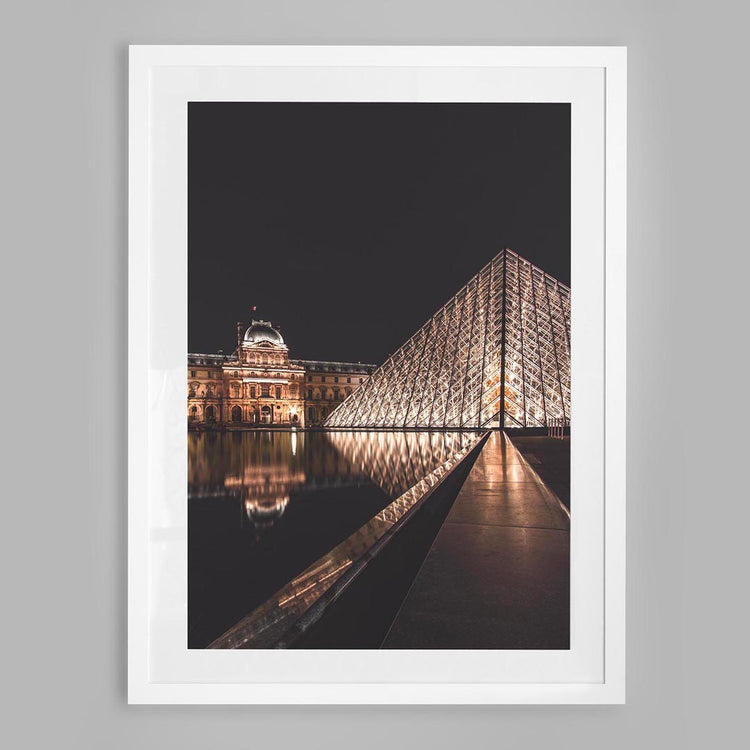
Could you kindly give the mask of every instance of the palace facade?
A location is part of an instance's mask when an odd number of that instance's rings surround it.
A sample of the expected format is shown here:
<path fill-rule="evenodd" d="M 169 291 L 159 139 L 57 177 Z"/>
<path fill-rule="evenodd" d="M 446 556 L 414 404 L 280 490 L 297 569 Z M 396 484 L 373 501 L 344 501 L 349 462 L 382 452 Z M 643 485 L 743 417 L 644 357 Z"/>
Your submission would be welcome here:
<path fill-rule="evenodd" d="M 216 427 L 240 429 L 255 426 L 297 426 L 301 428 L 319 426 L 337 405 L 368 379 L 375 366 L 367 364 L 290 359 L 288 348 L 278 328 L 267 321 L 253 320 L 246 330 L 244 324 L 237 323 L 237 348 L 233 354 L 188 354 L 188 423 L 191 428 Z"/>

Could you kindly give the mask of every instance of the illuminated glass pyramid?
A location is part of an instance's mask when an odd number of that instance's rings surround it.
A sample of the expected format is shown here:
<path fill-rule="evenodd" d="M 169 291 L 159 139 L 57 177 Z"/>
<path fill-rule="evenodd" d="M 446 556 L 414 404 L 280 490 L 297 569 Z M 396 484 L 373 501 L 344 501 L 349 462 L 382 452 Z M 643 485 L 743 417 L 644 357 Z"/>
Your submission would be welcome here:
<path fill-rule="evenodd" d="M 324 425 L 334 428 L 397 428 L 456 429 L 495 426 L 516 427 L 545 427 L 557 420 L 570 420 L 570 289 L 507 248 L 487 264 L 330 415 Z"/>

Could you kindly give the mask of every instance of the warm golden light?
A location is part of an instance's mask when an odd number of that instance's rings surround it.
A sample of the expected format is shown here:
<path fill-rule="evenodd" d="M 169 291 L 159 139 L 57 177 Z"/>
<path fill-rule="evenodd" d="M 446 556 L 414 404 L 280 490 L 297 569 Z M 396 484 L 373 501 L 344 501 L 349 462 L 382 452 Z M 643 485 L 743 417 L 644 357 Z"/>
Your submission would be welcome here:
<path fill-rule="evenodd" d="M 455 295 L 330 415 L 325 424 L 329 427 L 461 429 L 486 427 L 501 420 L 504 427 L 545 427 L 553 419 L 570 420 L 570 289 L 509 249 L 502 251 Z"/>

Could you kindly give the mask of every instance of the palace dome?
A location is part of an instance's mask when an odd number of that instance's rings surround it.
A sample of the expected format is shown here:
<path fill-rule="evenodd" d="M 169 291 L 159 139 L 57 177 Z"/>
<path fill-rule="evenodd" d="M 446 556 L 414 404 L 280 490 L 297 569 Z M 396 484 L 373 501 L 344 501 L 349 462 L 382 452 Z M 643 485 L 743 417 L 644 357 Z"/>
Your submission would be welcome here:
<path fill-rule="evenodd" d="M 254 343 L 265 341 L 283 345 L 284 341 L 280 333 L 272 327 L 271 323 L 264 321 L 252 321 L 252 323 L 246 331 L 244 335 L 244 341 Z"/>

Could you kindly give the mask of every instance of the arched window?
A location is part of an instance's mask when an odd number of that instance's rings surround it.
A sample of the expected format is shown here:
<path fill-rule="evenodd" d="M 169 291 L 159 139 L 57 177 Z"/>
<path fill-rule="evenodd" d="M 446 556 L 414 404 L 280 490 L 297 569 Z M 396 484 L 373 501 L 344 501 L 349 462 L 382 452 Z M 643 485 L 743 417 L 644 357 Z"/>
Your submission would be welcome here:
<path fill-rule="evenodd" d="M 205 411 L 206 422 L 214 422 L 216 418 L 215 415 L 215 410 L 213 406 L 208 406 Z"/>
<path fill-rule="evenodd" d="M 240 406 L 233 406 L 231 413 L 231 418 L 233 422 L 242 422 L 242 410 Z"/>
<path fill-rule="evenodd" d="M 197 418 L 197 407 L 193 406 L 190 411 L 189 416 L 189 420 L 194 422 Z"/>

